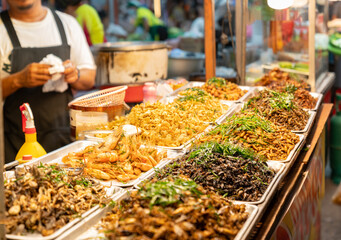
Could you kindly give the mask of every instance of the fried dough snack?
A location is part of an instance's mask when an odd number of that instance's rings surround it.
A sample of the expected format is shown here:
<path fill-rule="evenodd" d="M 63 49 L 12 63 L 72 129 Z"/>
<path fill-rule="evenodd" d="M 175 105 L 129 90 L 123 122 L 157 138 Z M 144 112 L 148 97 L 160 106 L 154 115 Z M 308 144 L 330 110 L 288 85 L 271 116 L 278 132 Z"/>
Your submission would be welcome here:
<path fill-rule="evenodd" d="M 57 165 L 41 165 L 35 166 L 27 166 L 24 168 L 15 168 L 15 179 L 7 179 L 4 185 L 5 204 L 6 206 L 6 231 L 8 234 L 25 235 L 31 232 L 40 233 L 44 236 L 50 235 L 96 205 L 101 204 L 107 205 L 111 199 L 107 197 L 105 187 L 90 179 L 87 179 L 80 175 L 76 176 L 69 176 L 66 171 Z"/>
<path fill-rule="evenodd" d="M 202 89 L 209 93 L 211 95 L 219 99 L 224 100 L 234 101 L 239 99 L 247 93 L 247 90 L 243 90 L 237 85 L 233 83 L 229 82 L 224 79 L 220 78 L 210 78 L 202 87 Z"/>
<path fill-rule="evenodd" d="M 309 113 L 300 107 L 296 105 L 293 101 L 294 95 L 286 93 L 282 93 L 266 89 L 260 92 L 254 97 L 249 100 L 245 106 L 245 110 L 246 109 L 252 110 L 274 123 L 285 127 L 289 130 L 294 130 L 298 131 L 304 129 L 308 121 L 309 117 Z"/>
<path fill-rule="evenodd" d="M 219 142 L 230 141 L 251 149 L 260 155 L 264 156 L 268 160 L 285 160 L 289 155 L 291 151 L 299 141 L 299 136 L 291 132 L 285 128 L 274 124 L 253 112 L 249 111 L 245 111 L 236 114 L 230 118 L 227 119 L 226 122 L 214 129 L 209 133 L 201 137 L 198 142 L 200 143 L 208 141 L 215 141 Z"/>
<path fill-rule="evenodd" d="M 147 239 L 176 239 L 180 240 L 195 239 L 233 239 L 242 227 L 249 215 L 244 204 L 239 205 L 234 204 L 213 192 L 209 192 L 204 189 L 192 181 L 177 179 L 172 180 L 167 179 L 160 181 L 153 181 L 142 186 L 141 190 L 132 192 L 129 198 L 122 201 L 115 207 L 103 218 L 101 227 L 109 239 L 134 239 L 138 240 Z"/>
<path fill-rule="evenodd" d="M 165 157 L 165 153 L 159 153 L 155 148 L 145 147 L 141 147 L 142 143 L 141 138 L 134 136 L 127 137 L 123 136 L 121 127 L 112 134 L 105 138 L 103 143 L 87 147 L 82 151 L 78 152 L 72 152 L 63 157 L 62 161 L 67 164 L 73 167 L 84 167 L 84 173 L 92 177 L 102 180 L 116 180 L 124 182 L 138 178 L 142 172 L 146 172 L 155 166 Z"/>

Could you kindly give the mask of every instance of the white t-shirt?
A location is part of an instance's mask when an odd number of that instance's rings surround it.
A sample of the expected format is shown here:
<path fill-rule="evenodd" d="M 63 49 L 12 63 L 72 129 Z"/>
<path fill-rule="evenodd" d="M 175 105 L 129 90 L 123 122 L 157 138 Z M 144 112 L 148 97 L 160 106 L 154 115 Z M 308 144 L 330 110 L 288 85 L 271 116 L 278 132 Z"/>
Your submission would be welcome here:
<path fill-rule="evenodd" d="M 20 43 L 22 47 L 47 47 L 61 45 L 62 42 L 58 28 L 53 15 L 50 9 L 48 9 L 47 15 L 42 21 L 36 22 L 27 22 L 19 21 L 15 19 L 11 19 Z M 63 24 L 66 35 L 67 41 L 71 48 L 70 59 L 79 69 L 85 68 L 92 69 L 96 68 L 91 51 L 86 41 L 83 31 L 74 17 L 57 11 L 57 13 Z M 3 78 L 9 75 L 11 63 L 9 57 L 13 47 L 4 24 L 0 17 L 0 78 Z"/>

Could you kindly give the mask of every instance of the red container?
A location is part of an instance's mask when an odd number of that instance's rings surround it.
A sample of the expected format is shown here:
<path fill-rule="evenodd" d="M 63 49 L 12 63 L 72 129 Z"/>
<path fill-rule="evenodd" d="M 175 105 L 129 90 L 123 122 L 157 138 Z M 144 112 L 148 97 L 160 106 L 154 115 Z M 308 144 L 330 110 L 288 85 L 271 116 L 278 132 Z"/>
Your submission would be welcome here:
<path fill-rule="evenodd" d="M 125 98 L 124 101 L 128 103 L 133 103 L 142 102 L 143 100 L 143 86 L 145 85 L 141 84 L 142 85 L 138 84 L 140 85 L 128 85 L 128 89 L 127 87 Z"/>
<path fill-rule="evenodd" d="M 126 90 L 125 97 L 124 101 L 127 103 L 135 103 L 142 102 L 143 100 L 143 88 L 144 84 L 138 84 L 134 85 L 128 85 L 128 87 Z M 102 89 L 105 89 L 111 87 L 113 87 L 113 85 L 105 85 L 100 87 L 102 91 Z"/>

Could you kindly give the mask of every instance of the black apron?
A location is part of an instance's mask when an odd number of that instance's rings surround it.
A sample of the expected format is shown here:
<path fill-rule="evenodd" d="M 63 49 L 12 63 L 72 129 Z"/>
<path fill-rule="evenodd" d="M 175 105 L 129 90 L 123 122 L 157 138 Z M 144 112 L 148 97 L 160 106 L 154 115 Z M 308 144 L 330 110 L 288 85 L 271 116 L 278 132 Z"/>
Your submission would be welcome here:
<path fill-rule="evenodd" d="M 42 93 L 42 86 L 30 88 L 22 88 L 12 94 L 5 99 L 3 108 L 5 137 L 5 159 L 6 163 L 14 161 L 16 155 L 22 145 L 25 141 L 24 133 L 22 131 L 22 126 L 21 113 L 19 107 L 24 103 L 29 103 L 33 113 L 37 134 L 38 141 L 47 152 L 57 149 L 71 142 L 70 136 L 69 119 L 68 109 L 67 105 L 73 98 L 70 86 L 64 93 L 52 92 Z M 63 45 L 50 47 L 34 48 L 22 48 L 8 13 L 8 10 L 1 13 L 1 18 L 5 26 L 13 46 L 13 50 L 11 54 L 12 74 L 20 71 L 25 68 L 28 64 L 35 62 L 40 62 L 47 54 L 54 54 L 64 61 L 70 58 L 70 47 L 67 43 L 66 35 L 61 21 L 57 14 L 53 11 L 52 12 L 58 28 Z"/>

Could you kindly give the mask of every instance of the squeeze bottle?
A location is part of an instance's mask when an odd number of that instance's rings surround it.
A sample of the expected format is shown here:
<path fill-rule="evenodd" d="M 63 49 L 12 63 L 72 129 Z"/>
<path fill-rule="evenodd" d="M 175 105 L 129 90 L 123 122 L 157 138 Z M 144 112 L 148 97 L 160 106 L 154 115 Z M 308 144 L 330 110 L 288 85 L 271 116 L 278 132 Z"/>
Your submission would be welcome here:
<path fill-rule="evenodd" d="M 25 134 L 25 142 L 20 149 L 16 156 L 15 160 L 22 160 L 24 155 L 30 155 L 34 158 L 37 158 L 46 154 L 46 152 L 41 145 L 37 142 L 36 129 L 34 123 L 33 114 L 28 103 L 24 103 L 24 104 L 20 106 L 20 108 L 22 115 L 22 125 L 23 131 Z"/>

